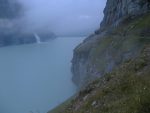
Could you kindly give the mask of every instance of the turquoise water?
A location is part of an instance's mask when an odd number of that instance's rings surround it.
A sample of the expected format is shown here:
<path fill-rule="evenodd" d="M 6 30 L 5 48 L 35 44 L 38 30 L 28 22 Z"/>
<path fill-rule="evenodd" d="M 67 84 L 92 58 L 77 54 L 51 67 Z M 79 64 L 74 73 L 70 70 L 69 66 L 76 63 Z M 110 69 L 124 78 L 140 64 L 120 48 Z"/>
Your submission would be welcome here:
<path fill-rule="evenodd" d="M 71 80 L 72 76 L 70 69 L 72 56 L 73 56 L 73 50 L 75 46 L 82 42 L 83 38 L 57 38 L 57 39 L 50 41 L 52 42 L 37 44 L 25 45 L 17 46 L 13 46 L 2 48 L 0 48 L 0 113 L 45 113 L 65 100 L 71 96 L 76 92 L 76 88 L 74 84 L 73 84 Z"/>

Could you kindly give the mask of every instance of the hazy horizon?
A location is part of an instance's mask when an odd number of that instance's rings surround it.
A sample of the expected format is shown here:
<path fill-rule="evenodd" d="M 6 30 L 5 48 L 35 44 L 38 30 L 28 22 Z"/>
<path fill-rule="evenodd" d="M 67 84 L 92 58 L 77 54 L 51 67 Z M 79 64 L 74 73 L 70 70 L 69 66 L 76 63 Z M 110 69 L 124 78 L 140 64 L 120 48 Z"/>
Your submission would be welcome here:
<path fill-rule="evenodd" d="M 102 21 L 103 15 L 103 8 L 104 10 L 106 0 L 92 0 L 94 1 L 88 0 L 50 0 L 52 1 L 46 0 L 19 0 L 19 1 L 24 7 L 24 15 L 22 19 L 21 23 L 23 23 L 23 30 L 24 28 L 27 30 L 32 31 L 51 31 L 55 33 L 56 35 L 61 36 L 71 36 L 84 35 L 88 35 L 95 31 L 95 30 L 99 28 L 100 24 L 101 19 Z"/>

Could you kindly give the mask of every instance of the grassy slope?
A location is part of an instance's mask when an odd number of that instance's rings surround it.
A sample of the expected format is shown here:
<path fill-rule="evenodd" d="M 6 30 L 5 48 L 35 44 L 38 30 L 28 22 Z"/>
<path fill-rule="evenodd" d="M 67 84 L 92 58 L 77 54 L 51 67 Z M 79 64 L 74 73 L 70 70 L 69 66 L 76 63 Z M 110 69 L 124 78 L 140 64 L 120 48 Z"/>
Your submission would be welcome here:
<path fill-rule="evenodd" d="M 131 60 L 125 63 L 118 69 L 113 72 L 106 75 L 102 78 L 90 84 L 85 90 L 81 91 L 79 95 L 72 103 L 69 107 L 68 106 L 69 110 L 67 109 L 63 112 L 66 113 L 150 113 L 150 81 L 150 68 L 149 61 L 150 56 L 147 57 L 144 53 L 138 58 L 133 60 Z M 150 47 L 146 49 L 150 51 Z"/>
<path fill-rule="evenodd" d="M 117 29 L 113 32 L 112 37 L 105 38 L 99 42 L 100 44 L 95 48 L 94 49 L 92 54 L 93 56 L 93 63 L 95 58 L 96 60 L 97 58 L 97 54 L 111 43 L 113 47 L 118 48 L 119 46 L 122 51 L 125 51 L 131 48 L 130 46 L 134 46 L 134 42 L 138 42 L 139 46 L 142 46 L 143 48 L 140 53 L 136 58 L 128 60 L 119 67 L 112 72 L 107 74 L 103 77 L 95 81 L 87 86 L 84 90 L 80 91 L 79 95 L 74 99 L 70 100 L 69 99 L 69 104 L 68 102 L 63 104 L 49 113 L 150 113 L 150 14 L 149 14 L 130 22 L 130 24 L 128 24 L 123 27 Z M 114 37 L 114 34 L 120 34 L 120 37 L 124 35 L 126 35 L 127 38 L 121 42 L 117 44 L 117 42 L 115 45 L 115 42 L 120 40 L 120 38 L 118 37 Z M 111 42 L 115 40 L 116 40 L 113 44 Z"/>

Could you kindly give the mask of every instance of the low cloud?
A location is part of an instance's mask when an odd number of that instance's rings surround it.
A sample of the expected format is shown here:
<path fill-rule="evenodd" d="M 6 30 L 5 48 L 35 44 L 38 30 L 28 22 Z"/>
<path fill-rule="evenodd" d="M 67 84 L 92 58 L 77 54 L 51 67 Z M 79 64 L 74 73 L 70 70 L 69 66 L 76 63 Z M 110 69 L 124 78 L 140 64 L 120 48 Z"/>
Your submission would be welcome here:
<path fill-rule="evenodd" d="M 24 23 L 24 27 L 28 30 L 30 31 L 35 30 L 43 30 L 52 31 L 56 34 L 60 36 L 65 36 L 84 35 L 88 35 L 98 28 L 101 20 L 102 20 L 103 16 L 103 10 L 105 6 L 106 2 L 106 0 L 19 0 L 22 4 L 24 7 L 24 11 L 25 9 L 24 15 L 22 19 L 22 23 Z"/>

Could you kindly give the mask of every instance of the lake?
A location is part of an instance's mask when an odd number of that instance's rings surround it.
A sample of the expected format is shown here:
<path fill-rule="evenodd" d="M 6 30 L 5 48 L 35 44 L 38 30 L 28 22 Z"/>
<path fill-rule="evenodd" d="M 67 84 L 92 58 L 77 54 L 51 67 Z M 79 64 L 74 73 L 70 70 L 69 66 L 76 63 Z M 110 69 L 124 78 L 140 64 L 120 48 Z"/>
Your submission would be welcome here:
<path fill-rule="evenodd" d="M 76 87 L 71 80 L 72 76 L 70 69 L 71 65 L 71 60 L 73 56 L 73 50 L 78 44 L 82 42 L 83 38 L 69 37 L 71 38 L 58 38 L 46 43 L 26 45 L 16 46 L 12 46 L 0 48 L 0 113 L 45 113 L 51 109 L 55 107 L 67 99 L 71 96 L 76 93 Z"/>

